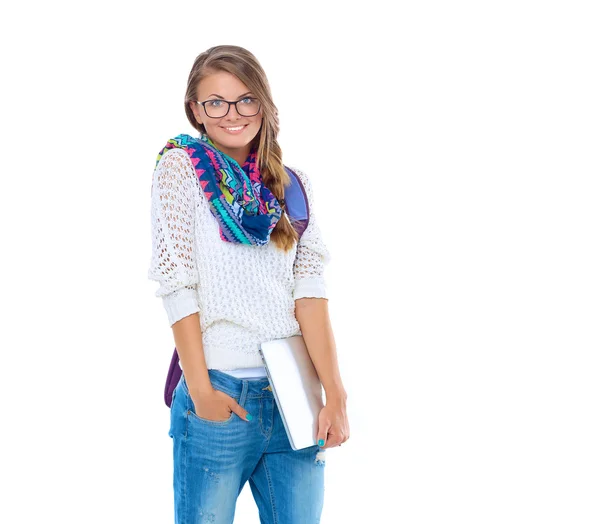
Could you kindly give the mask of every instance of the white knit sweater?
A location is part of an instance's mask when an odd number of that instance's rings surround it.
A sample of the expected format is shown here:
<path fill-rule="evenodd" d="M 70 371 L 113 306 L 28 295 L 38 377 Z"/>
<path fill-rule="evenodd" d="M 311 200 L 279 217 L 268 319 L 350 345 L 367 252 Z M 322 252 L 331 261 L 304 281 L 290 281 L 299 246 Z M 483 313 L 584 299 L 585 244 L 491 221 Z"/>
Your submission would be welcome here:
<path fill-rule="evenodd" d="M 322 238 L 315 216 L 312 188 L 308 177 L 296 168 L 292 168 L 302 180 L 308 197 L 310 212 L 309 224 L 297 245 L 286 253 L 270 242 L 263 246 L 244 245 L 220 240 L 218 222 L 211 212 L 188 154 L 183 149 L 173 148 L 164 153 L 154 172 L 152 186 L 151 211 L 152 253 L 148 277 L 160 284 L 154 296 L 161 297 L 171 326 L 177 321 L 199 311 L 205 359 L 208 369 L 233 370 L 232 374 L 244 369 L 263 367 L 258 349 L 260 342 L 301 334 L 300 327 L 295 316 L 295 300 L 304 297 L 327 297 L 324 275 L 324 268 L 331 258 Z"/>

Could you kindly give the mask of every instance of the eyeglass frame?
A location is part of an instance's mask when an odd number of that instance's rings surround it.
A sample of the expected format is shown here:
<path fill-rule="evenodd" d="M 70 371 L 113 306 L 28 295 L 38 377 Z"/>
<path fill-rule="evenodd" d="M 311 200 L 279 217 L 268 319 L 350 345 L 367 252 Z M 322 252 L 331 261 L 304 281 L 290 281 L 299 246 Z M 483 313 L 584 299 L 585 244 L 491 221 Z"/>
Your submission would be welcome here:
<path fill-rule="evenodd" d="M 209 99 L 202 102 L 196 100 L 196 103 L 202 106 L 207 117 L 212 118 L 223 118 L 227 116 L 231 108 L 231 105 L 234 105 L 236 110 L 239 116 L 245 117 L 249 117 L 256 116 L 260 111 L 261 107 L 261 103 L 258 98 L 246 96 L 236 101 L 229 101 L 222 99 Z M 227 112 L 222 116 L 214 117 L 209 115 L 206 109 L 205 104 L 210 101 L 214 101 L 217 100 L 223 102 L 228 103 Z M 256 113 L 252 115 L 242 115 L 239 111 L 237 107 L 237 103 L 246 99 L 258 100 L 258 109 Z"/>

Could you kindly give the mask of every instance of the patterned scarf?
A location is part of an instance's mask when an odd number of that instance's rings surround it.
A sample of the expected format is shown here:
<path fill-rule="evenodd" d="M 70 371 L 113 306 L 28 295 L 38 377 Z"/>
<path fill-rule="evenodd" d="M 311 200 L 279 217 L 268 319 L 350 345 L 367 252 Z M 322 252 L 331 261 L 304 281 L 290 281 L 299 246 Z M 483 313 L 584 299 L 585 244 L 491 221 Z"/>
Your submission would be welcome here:
<path fill-rule="evenodd" d="M 189 155 L 199 180 L 200 185 L 209 203 L 211 211 L 219 223 L 221 240 L 230 242 L 253 245 L 263 245 L 268 243 L 271 233 L 283 213 L 278 200 L 263 183 L 256 162 L 257 150 L 253 148 L 242 167 L 232 158 L 218 149 L 206 134 L 202 133 L 198 139 L 183 133 L 169 140 L 167 144 L 158 154 L 156 165 L 167 150 L 175 147 L 184 149 Z"/>

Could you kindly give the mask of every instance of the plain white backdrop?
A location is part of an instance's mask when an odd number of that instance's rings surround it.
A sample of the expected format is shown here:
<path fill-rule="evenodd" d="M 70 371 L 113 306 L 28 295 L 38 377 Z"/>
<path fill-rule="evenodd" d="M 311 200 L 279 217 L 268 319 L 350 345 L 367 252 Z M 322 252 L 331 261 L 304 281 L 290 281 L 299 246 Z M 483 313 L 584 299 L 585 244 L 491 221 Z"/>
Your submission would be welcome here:
<path fill-rule="evenodd" d="M 327 271 L 331 315 L 342 374 L 349 397 L 350 441 L 328 452 L 323 524 L 354 522 L 419 524 L 596 523 L 600 521 L 599 323 L 599 54 L 598 17 L 592 2 L 519 2 L 226 2 L 32 2 L 2 9 L 1 159 L 2 311 L 0 383 L 2 402 L 0 521 L 8 523 L 172 523 L 172 451 L 162 387 L 174 345 L 166 314 L 147 275 L 150 258 L 150 186 L 156 155 L 170 137 L 194 131 L 185 119 L 183 100 L 187 77 L 195 57 L 210 46 L 227 43 L 244 46 L 257 56 L 267 73 L 280 117 L 284 163 L 303 169 L 312 179 L 321 229 L 333 257 Z M 248 484 L 238 500 L 235 524 L 260 522 Z"/>

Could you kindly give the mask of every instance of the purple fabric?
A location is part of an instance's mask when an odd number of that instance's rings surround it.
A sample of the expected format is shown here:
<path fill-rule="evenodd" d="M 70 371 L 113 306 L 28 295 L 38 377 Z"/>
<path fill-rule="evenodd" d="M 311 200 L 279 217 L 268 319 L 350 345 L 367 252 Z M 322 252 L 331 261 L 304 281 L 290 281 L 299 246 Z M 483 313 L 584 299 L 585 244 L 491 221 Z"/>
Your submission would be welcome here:
<path fill-rule="evenodd" d="M 298 233 L 300 238 L 308 226 L 310 214 L 306 192 L 304 187 L 301 181 L 294 171 L 289 168 L 284 166 L 291 179 L 292 183 L 285 188 L 285 194 L 284 198 L 286 209 L 294 227 Z M 167 406 L 171 406 L 173 393 L 180 379 L 182 373 L 182 369 L 179 365 L 179 356 L 175 347 L 171 360 L 164 389 L 164 399 Z"/>

